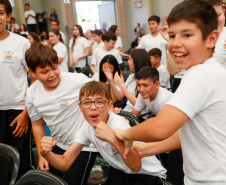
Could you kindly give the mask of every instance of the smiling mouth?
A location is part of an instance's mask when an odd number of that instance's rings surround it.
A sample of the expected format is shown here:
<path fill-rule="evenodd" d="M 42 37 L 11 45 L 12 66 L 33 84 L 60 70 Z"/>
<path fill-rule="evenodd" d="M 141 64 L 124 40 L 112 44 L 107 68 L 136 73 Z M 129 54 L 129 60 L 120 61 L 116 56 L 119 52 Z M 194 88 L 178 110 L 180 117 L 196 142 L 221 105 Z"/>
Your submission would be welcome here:
<path fill-rule="evenodd" d="M 178 59 L 184 58 L 185 57 L 189 54 L 187 53 L 174 53 L 174 57 Z"/>
<path fill-rule="evenodd" d="M 48 80 L 48 82 L 52 83 L 56 81 L 56 78 L 52 79 L 54 80 Z"/>

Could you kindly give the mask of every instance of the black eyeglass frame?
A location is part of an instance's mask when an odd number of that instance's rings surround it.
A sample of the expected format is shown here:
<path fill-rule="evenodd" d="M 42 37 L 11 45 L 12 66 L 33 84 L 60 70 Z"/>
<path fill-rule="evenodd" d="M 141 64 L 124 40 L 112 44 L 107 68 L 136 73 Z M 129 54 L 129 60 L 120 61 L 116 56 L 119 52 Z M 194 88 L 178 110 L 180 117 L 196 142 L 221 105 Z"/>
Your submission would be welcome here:
<path fill-rule="evenodd" d="M 96 105 L 96 101 L 97 101 L 99 100 L 89 101 L 85 100 L 83 101 L 80 101 L 81 106 L 86 109 L 90 108 L 92 105 L 93 102 L 94 104 L 97 108 L 101 108 L 105 106 L 106 102 L 108 103 L 111 101 L 109 100 L 105 100 L 101 99 L 101 101 L 104 101 L 104 105 L 102 106 L 101 107 Z M 90 106 L 88 107 L 83 107 L 83 103 L 85 101 L 87 102 L 91 102 Z"/>

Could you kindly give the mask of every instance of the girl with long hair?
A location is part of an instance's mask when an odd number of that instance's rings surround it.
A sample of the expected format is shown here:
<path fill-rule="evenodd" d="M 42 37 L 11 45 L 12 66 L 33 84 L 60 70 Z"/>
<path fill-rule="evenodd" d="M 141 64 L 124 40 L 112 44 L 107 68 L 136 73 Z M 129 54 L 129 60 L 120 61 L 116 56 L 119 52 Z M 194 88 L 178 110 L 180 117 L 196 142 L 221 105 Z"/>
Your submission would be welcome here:
<path fill-rule="evenodd" d="M 49 32 L 49 40 L 53 47 L 53 48 L 57 53 L 58 58 L 58 62 L 60 70 L 64 72 L 68 72 L 68 58 L 67 49 L 65 45 L 63 43 L 63 39 L 62 41 L 61 34 L 60 35 L 59 30 L 54 29 Z"/>
<path fill-rule="evenodd" d="M 73 37 L 70 41 L 69 43 L 70 53 L 69 57 L 70 61 L 70 66 L 76 69 L 77 72 L 80 68 L 82 68 L 86 67 L 86 58 L 89 54 L 89 45 L 87 40 L 84 36 L 82 28 L 80 25 L 74 25 L 73 28 Z"/>

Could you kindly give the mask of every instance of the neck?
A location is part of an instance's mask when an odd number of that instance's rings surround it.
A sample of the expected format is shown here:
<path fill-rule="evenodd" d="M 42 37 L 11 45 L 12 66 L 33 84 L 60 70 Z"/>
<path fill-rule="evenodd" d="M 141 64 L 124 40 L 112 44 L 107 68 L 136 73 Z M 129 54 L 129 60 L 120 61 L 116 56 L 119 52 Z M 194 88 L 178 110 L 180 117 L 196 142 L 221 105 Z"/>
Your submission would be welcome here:
<path fill-rule="evenodd" d="M 1 33 L 0 31 L 0 41 L 4 40 L 5 39 L 9 36 L 9 32 L 5 30 L 4 29 Z"/>
<path fill-rule="evenodd" d="M 155 94 L 151 97 L 150 98 L 149 97 L 150 101 L 154 101 L 156 99 L 159 89 L 159 87 Z"/>
<path fill-rule="evenodd" d="M 101 48 L 105 51 L 110 51 L 110 49 L 109 49 L 105 46 L 104 46 Z"/>
<path fill-rule="evenodd" d="M 157 69 L 160 65 L 160 63 L 159 63 L 154 66 L 152 67 L 155 67 Z"/>
<path fill-rule="evenodd" d="M 97 44 L 99 44 L 103 41 L 101 40 L 97 42 L 99 43 Z"/>
<path fill-rule="evenodd" d="M 151 32 L 151 35 L 154 37 L 158 35 L 158 31 L 154 32 Z"/>

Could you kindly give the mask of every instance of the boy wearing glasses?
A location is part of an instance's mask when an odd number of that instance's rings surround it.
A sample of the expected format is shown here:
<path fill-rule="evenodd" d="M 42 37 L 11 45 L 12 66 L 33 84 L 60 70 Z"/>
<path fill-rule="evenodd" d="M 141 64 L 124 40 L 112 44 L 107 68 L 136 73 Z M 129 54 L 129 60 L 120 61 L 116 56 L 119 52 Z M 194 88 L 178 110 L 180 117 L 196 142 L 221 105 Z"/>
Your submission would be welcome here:
<path fill-rule="evenodd" d="M 67 170 L 77 157 L 84 146 L 88 146 L 91 142 L 97 149 L 102 156 L 115 170 L 115 175 L 111 182 L 108 181 L 107 184 L 118 185 L 133 185 L 137 184 L 148 185 L 150 184 L 155 185 L 160 185 L 164 184 L 165 173 L 166 171 L 161 165 L 155 156 L 140 158 L 138 154 L 131 148 L 128 156 L 125 160 L 122 155 L 125 147 L 121 141 L 114 134 L 113 130 L 117 128 L 126 129 L 130 127 L 124 118 L 109 111 L 112 105 L 111 97 L 109 88 L 105 83 L 93 81 L 88 83 L 81 88 L 79 97 L 80 101 L 79 106 L 86 120 L 77 134 L 73 143 L 63 155 L 58 155 L 52 152 L 52 148 L 58 143 L 51 137 L 43 137 L 41 141 L 41 155 L 52 165 L 56 168 L 62 171 Z M 116 152 L 112 147 L 113 145 L 116 150 Z"/>
<path fill-rule="evenodd" d="M 34 44 L 25 54 L 27 64 L 30 72 L 37 77 L 38 80 L 27 90 L 26 104 L 32 123 L 32 128 L 39 158 L 38 167 L 43 170 L 51 172 L 61 177 L 69 184 L 77 185 L 86 184 L 97 154 L 95 147 L 84 147 L 82 151 L 75 162 L 74 162 L 69 170 L 63 173 L 50 166 L 48 162 L 40 155 L 40 140 L 45 134 L 45 123 L 50 129 L 52 137 L 57 141 L 57 145 L 53 149 L 54 152 L 58 154 L 63 154 L 73 142 L 76 135 L 85 120 L 79 109 L 78 103 L 79 101 L 79 89 L 85 84 L 91 80 L 83 74 L 73 73 L 68 73 L 60 72 L 58 65 L 58 58 L 56 53 L 51 47 L 40 44 Z"/>

